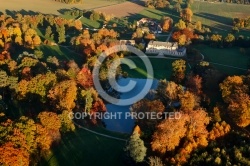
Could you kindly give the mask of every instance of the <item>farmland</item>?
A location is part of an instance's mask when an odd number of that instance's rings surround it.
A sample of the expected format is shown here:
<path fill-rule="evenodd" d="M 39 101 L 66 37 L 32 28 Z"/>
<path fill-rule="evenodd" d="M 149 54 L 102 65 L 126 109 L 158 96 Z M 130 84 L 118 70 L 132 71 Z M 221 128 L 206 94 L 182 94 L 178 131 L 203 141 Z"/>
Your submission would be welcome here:
<path fill-rule="evenodd" d="M 21 11 L 22 14 L 31 14 L 35 12 L 40 12 L 46 14 L 54 14 L 58 15 L 62 13 L 58 12 L 62 9 L 70 9 L 75 8 L 89 10 L 101 7 L 112 5 L 123 2 L 122 0 L 114 0 L 110 1 L 106 0 L 96 0 L 86 1 L 85 0 L 83 4 L 65 4 L 53 1 L 54 0 L 43 0 L 39 1 L 27 0 L 23 0 L 21 4 L 19 0 L 7 0 L 9 1 L 4 1 L 4 5 L 0 5 L 0 11 L 6 13 L 6 14 L 10 14 L 15 11 Z"/>
<path fill-rule="evenodd" d="M 216 48 L 204 45 L 196 45 L 195 48 L 199 50 L 204 55 L 205 61 L 211 62 L 211 63 L 214 67 L 220 71 L 225 74 L 234 75 L 240 75 L 245 73 L 248 67 L 249 63 L 249 56 L 248 56 L 245 54 L 240 53 L 240 48 L 236 47 L 230 48 L 220 49 L 222 48 Z"/>
<path fill-rule="evenodd" d="M 126 3 L 119 4 L 112 6 L 102 7 L 95 10 L 98 11 L 103 12 L 107 14 L 112 14 L 117 17 L 130 16 L 136 14 L 142 10 L 144 9 L 144 7 L 138 4 L 131 2 L 124 2 Z M 125 10 L 120 10 L 122 9 L 127 9 Z"/>
<path fill-rule="evenodd" d="M 203 2 L 195 1 L 191 6 L 192 9 L 194 14 L 193 19 L 193 21 L 200 21 L 206 25 L 212 27 L 220 28 L 224 28 L 224 26 L 231 25 L 232 25 L 232 18 L 236 17 L 243 18 L 249 16 L 249 6 L 247 5 L 236 4 L 224 3 L 215 3 Z"/>

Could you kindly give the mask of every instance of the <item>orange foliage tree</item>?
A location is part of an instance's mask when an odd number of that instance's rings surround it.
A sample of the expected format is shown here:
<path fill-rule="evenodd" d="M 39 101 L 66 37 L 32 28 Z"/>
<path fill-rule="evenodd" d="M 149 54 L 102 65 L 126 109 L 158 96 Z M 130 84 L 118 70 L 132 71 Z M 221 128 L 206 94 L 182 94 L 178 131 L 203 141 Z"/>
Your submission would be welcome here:
<path fill-rule="evenodd" d="M 145 114 L 149 112 L 152 112 L 157 114 L 160 116 L 165 109 L 165 107 L 161 101 L 159 100 L 154 100 L 152 101 L 148 100 L 144 99 L 146 100 L 141 100 L 138 102 L 132 105 L 130 109 L 131 111 L 136 113 L 139 114 L 141 113 Z M 156 125 L 159 123 L 159 119 L 150 116 L 148 117 L 145 116 L 145 117 L 141 119 L 141 118 L 136 119 L 136 122 L 143 131 L 145 131 L 150 132 L 147 134 L 149 134 L 154 130 Z"/>
<path fill-rule="evenodd" d="M 9 142 L 7 142 L 1 146 L 0 147 L 0 163 L 1 165 L 18 166 L 29 166 L 29 154 L 26 150 L 21 148 L 15 147 L 13 143 Z"/>
<path fill-rule="evenodd" d="M 55 107 L 61 111 L 64 110 L 71 110 L 75 107 L 75 103 L 77 92 L 76 82 L 73 80 L 65 80 L 67 81 L 63 81 L 57 84 L 51 89 L 49 91 L 48 98 L 50 98 L 52 104 L 56 106 Z"/>
<path fill-rule="evenodd" d="M 228 104 L 228 112 L 230 116 L 238 126 L 243 127 L 247 127 L 250 123 L 250 111 L 249 107 L 250 103 L 250 98 L 248 94 L 249 88 L 248 82 L 249 76 L 245 77 L 241 76 L 229 76 L 220 84 L 220 88 L 222 93 L 222 97 L 224 101 Z"/>
<path fill-rule="evenodd" d="M 43 127 L 44 126 L 47 130 L 48 132 L 51 137 L 52 141 L 58 142 L 61 138 L 61 136 L 59 130 L 61 126 L 61 122 L 60 119 L 57 114 L 52 112 L 44 111 L 45 112 L 40 112 L 38 116 L 39 121 Z"/>

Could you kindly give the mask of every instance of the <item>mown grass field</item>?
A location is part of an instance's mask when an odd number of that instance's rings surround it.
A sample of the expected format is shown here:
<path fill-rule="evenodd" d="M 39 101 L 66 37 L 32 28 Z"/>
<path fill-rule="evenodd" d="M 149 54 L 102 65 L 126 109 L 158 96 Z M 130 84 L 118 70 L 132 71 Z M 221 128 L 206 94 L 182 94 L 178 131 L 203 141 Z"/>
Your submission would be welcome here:
<path fill-rule="evenodd" d="M 165 79 L 169 80 L 172 74 L 172 62 L 175 60 L 171 59 L 163 59 L 153 58 L 149 58 L 153 68 L 154 76 L 155 79 Z M 135 69 L 128 69 L 130 68 L 126 65 L 123 65 L 122 67 L 123 71 L 127 72 L 128 73 L 128 77 L 137 78 L 145 78 L 147 77 L 147 73 L 146 68 L 141 59 L 142 58 L 137 57 L 128 58 L 131 60 L 135 63 L 136 67 Z"/>
<path fill-rule="evenodd" d="M 55 56 L 60 60 L 75 60 L 75 61 L 80 63 L 82 62 L 82 58 L 76 53 L 69 49 L 65 47 L 57 45 L 58 46 L 50 46 L 46 45 L 43 45 L 36 47 L 36 49 L 43 51 L 44 55 L 47 56 Z"/>
<path fill-rule="evenodd" d="M 236 17 L 243 18 L 250 16 L 250 6 L 248 5 L 237 4 L 223 3 L 215 3 L 203 2 L 195 1 L 191 6 L 191 8 L 194 14 L 193 17 L 193 21 L 195 21 L 199 20 L 206 25 L 215 26 L 219 27 L 220 24 L 232 25 L 232 18 Z"/>
<path fill-rule="evenodd" d="M 127 142 L 112 139 L 101 136 L 96 135 L 87 131 L 78 128 L 74 133 L 70 133 L 62 136 L 62 140 L 61 143 L 53 147 L 51 153 L 42 161 L 40 165 L 45 166 L 78 166 L 82 165 L 91 166 L 111 166 L 116 165 L 123 166 L 122 160 L 124 152 L 123 150 Z M 130 136 L 125 134 L 115 133 L 104 129 L 99 127 L 94 128 L 90 128 L 93 130 L 116 137 L 126 139 Z"/>
<path fill-rule="evenodd" d="M 124 0 L 84 0 L 82 4 L 66 4 L 58 2 L 56 2 L 52 0 L 35 0 L 37 1 L 31 0 L 22 0 L 21 4 L 19 0 L 9 0 L 7 1 L 1 1 L 0 10 L 1 12 L 9 14 L 14 13 L 19 10 L 22 14 L 33 14 L 36 12 L 40 12 L 46 14 L 56 14 L 56 15 L 60 14 L 59 10 L 66 9 L 70 9 L 74 8 L 81 9 L 89 10 L 106 6 L 108 6 L 124 2 Z"/>
<path fill-rule="evenodd" d="M 250 58 L 249 55 L 240 53 L 240 49 L 239 47 L 225 48 L 218 48 L 212 47 L 205 45 L 196 45 L 195 48 L 199 50 L 204 56 L 206 61 L 213 62 L 211 63 L 215 68 L 224 73 L 230 75 L 240 75 L 245 73 L 248 68 Z M 233 66 L 233 67 L 222 66 L 224 65 Z M 213 63 L 218 63 L 222 65 L 215 64 L 212 64 Z M 237 68 L 242 68 L 243 69 L 235 69 Z M 236 68 L 232 68 L 235 67 L 237 67 Z"/>

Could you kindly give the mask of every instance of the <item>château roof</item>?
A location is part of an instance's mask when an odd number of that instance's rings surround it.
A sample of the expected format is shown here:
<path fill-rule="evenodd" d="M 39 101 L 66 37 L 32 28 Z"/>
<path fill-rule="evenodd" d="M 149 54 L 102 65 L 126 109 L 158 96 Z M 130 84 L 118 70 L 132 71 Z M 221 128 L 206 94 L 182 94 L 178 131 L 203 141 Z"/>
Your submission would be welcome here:
<path fill-rule="evenodd" d="M 148 44 L 149 45 L 157 47 L 157 46 L 172 47 L 178 47 L 178 43 L 176 42 L 167 42 L 155 41 L 151 40 Z"/>

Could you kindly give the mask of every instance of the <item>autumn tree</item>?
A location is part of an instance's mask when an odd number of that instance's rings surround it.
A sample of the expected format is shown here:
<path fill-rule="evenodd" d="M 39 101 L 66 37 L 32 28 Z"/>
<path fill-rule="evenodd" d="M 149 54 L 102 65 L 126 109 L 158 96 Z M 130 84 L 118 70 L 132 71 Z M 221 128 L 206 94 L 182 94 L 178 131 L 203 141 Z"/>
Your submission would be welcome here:
<path fill-rule="evenodd" d="M 81 30 L 82 28 L 82 22 L 79 20 L 75 20 L 75 21 L 74 24 L 75 22 L 74 28 L 75 26 L 76 30 Z"/>
<path fill-rule="evenodd" d="M 250 99 L 249 95 L 244 93 L 239 93 L 241 94 L 236 94 L 232 96 L 234 97 L 233 100 L 229 103 L 228 110 L 230 111 L 229 114 L 238 126 L 243 127 L 245 127 L 249 125 L 250 123 Z"/>
<path fill-rule="evenodd" d="M 19 46 L 23 45 L 23 40 L 21 36 L 16 36 L 15 39 L 15 43 L 19 45 Z M 0 46 L 1 48 L 1 44 L 0 42 Z"/>
<path fill-rule="evenodd" d="M 37 35 L 36 34 L 33 38 L 33 42 L 34 46 L 37 46 L 41 44 L 41 40 L 39 36 Z"/>
<path fill-rule="evenodd" d="M 41 41 L 40 37 L 38 36 L 36 31 L 34 29 L 30 28 L 25 31 L 24 41 L 26 46 L 29 47 L 34 48 L 35 45 L 40 45 Z"/>
<path fill-rule="evenodd" d="M 30 153 L 34 153 L 37 149 L 37 145 L 35 141 L 36 133 L 36 127 L 35 122 L 31 119 L 27 117 L 21 116 L 18 120 L 13 123 L 13 127 L 14 131 L 12 136 L 10 136 L 8 140 L 12 141 L 16 146 L 18 146 L 22 147 L 28 151 Z"/>
<path fill-rule="evenodd" d="M 180 35 L 178 39 L 178 43 L 180 46 L 184 46 L 187 40 L 187 38 L 185 34 L 181 34 L 183 35 Z"/>
<path fill-rule="evenodd" d="M 40 112 L 38 116 L 39 121 L 43 127 L 45 127 L 48 131 L 49 135 L 50 135 L 53 142 L 56 141 L 56 142 L 60 140 L 61 138 L 61 136 L 59 130 L 61 127 L 61 123 L 60 119 L 56 113 L 52 112 L 44 111 L 45 112 Z"/>
<path fill-rule="evenodd" d="M 184 29 L 185 27 L 186 29 L 186 23 L 182 20 L 181 19 L 178 21 L 179 22 L 175 24 L 175 28 L 176 27 L 180 30 Z"/>
<path fill-rule="evenodd" d="M 131 106 L 130 111 L 137 113 L 135 114 L 139 114 L 141 113 L 145 114 L 149 112 L 153 112 L 159 115 L 161 115 L 163 111 L 164 113 L 165 107 L 160 100 L 155 100 L 151 101 L 144 99 L 146 100 L 140 100 L 140 101 L 136 103 Z M 155 126 L 159 123 L 159 119 L 154 118 L 150 117 L 145 117 L 142 119 L 136 119 L 136 122 L 139 126 L 145 133 L 144 133 L 145 135 L 150 134 L 150 136 L 152 132 L 155 128 Z M 147 132 L 149 133 L 146 133 Z"/>
<path fill-rule="evenodd" d="M 45 34 L 45 38 L 51 38 L 52 36 L 52 30 L 51 26 L 48 26 L 46 29 Z"/>
<path fill-rule="evenodd" d="M 199 106 L 199 98 L 192 93 L 188 91 L 183 92 L 185 93 L 179 95 L 180 100 L 181 108 L 183 111 L 188 111 L 192 110 L 196 107 Z"/>
<path fill-rule="evenodd" d="M 232 95 L 242 93 L 246 93 L 248 90 L 248 86 L 244 84 L 244 81 L 242 77 L 240 76 L 229 76 L 220 84 L 220 88 L 222 93 L 222 98 L 223 98 L 225 102 L 229 103 L 232 98 Z"/>
<path fill-rule="evenodd" d="M 95 20 L 96 21 L 100 19 L 100 13 L 95 11 L 92 11 L 92 14 L 90 16 L 90 20 Z"/>
<path fill-rule="evenodd" d="M 151 33 L 146 33 L 144 37 L 144 39 L 146 39 L 150 41 L 151 40 L 155 40 L 156 36 L 155 38 L 155 34 Z"/>
<path fill-rule="evenodd" d="M 49 64 L 52 64 L 57 67 L 59 66 L 59 61 L 56 57 L 56 56 L 51 57 L 53 56 L 48 56 L 46 60 Z"/>
<path fill-rule="evenodd" d="M 19 147 L 15 147 L 13 143 L 9 142 L 6 142 L 6 143 L 0 146 L 0 164 L 3 165 L 20 166 L 29 166 L 29 158 L 30 158 L 29 154 L 26 150 Z"/>
<path fill-rule="evenodd" d="M 150 162 L 149 166 L 164 166 L 163 162 L 162 162 L 161 158 L 155 156 L 151 156 L 147 159 L 149 159 L 149 164 Z"/>
<path fill-rule="evenodd" d="M 91 122 L 95 124 L 97 123 L 98 117 L 96 117 L 96 113 L 100 114 L 106 111 L 106 107 L 103 101 L 103 100 L 98 97 L 98 93 L 93 87 L 86 90 L 81 90 L 81 91 L 79 95 L 78 101 L 82 103 L 83 103 L 83 107 L 81 107 L 82 111 L 87 113 L 90 114 L 91 114 Z"/>
<path fill-rule="evenodd" d="M 76 98 L 77 91 L 76 82 L 73 80 L 67 80 L 56 84 L 53 88 L 49 90 L 48 95 L 48 99 L 49 97 L 51 102 L 58 110 L 62 111 L 63 110 L 72 110 L 75 106 L 75 102 L 74 102 Z"/>
<path fill-rule="evenodd" d="M 157 89 L 156 98 L 158 98 L 163 102 L 165 106 L 171 106 L 173 102 L 179 101 L 179 95 L 183 94 L 184 92 L 184 90 L 182 86 L 175 83 L 175 82 L 163 80 L 160 80 Z"/>
<path fill-rule="evenodd" d="M 214 140 L 220 137 L 222 137 L 228 133 L 230 132 L 231 128 L 229 124 L 228 124 L 224 121 L 220 122 L 222 123 L 217 122 L 214 124 L 212 129 L 209 133 L 209 138 L 210 140 Z"/>
<path fill-rule="evenodd" d="M 61 122 L 61 126 L 60 131 L 64 133 L 71 131 L 75 131 L 75 126 L 73 122 L 72 123 L 72 119 L 69 118 L 69 116 L 71 113 L 70 111 L 64 110 L 61 115 L 60 113 L 59 116 Z"/>
<path fill-rule="evenodd" d="M 184 21 L 191 22 L 191 21 L 193 14 L 192 10 L 189 8 L 184 8 L 186 9 L 182 9 L 180 13 L 180 16 Z"/>
<path fill-rule="evenodd" d="M 93 106 L 94 99 L 98 97 L 97 96 L 94 89 L 90 88 L 92 89 L 84 90 L 83 89 L 80 93 L 80 95 L 79 100 L 84 102 L 85 106 L 84 104 L 84 112 L 89 113 L 90 113 Z"/>
<path fill-rule="evenodd" d="M 245 82 L 247 79 L 241 76 L 229 76 L 220 84 L 220 88 L 222 93 L 222 97 L 224 101 L 228 104 L 228 108 L 229 114 L 236 124 L 241 127 L 245 127 L 249 125 L 250 123 L 250 113 L 249 108 L 250 102 L 250 98 L 248 94 L 249 88 L 246 82 Z"/>
<path fill-rule="evenodd" d="M 177 13 L 178 11 L 178 14 L 181 10 L 181 5 L 178 1 L 174 6 L 174 7 Z"/>
<path fill-rule="evenodd" d="M 87 67 L 83 67 L 77 75 L 76 77 L 77 83 L 78 83 L 84 87 L 86 89 L 87 89 L 93 86 L 93 80 L 92 75 L 90 71 Z"/>
<path fill-rule="evenodd" d="M 132 35 L 132 39 L 133 39 L 137 41 L 141 41 L 142 37 L 143 37 L 143 33 L 141 28 L 137 28 L 136 30 Z"/>
<path fill-rule="evenodd" d="M 70 78 L 75 79 L 80 70 L 80 68 L 79 68 L 77 63 L 73 60 L 69 60 L 71 61 L 68 61 L 67 66 L 68 67 L 67 74 Z"/>
<path fill-rule="evenodd" d="M 145 6 L 151 8 L 164 8 L 169 6 L 171 4 L 166 0 L 148 0 L 145 2 Z"/>
<path fill-rule="evenodd" d="M 178 152 L 174 157 L 168 156 L 166 161 L 170 161 L 173 164 L 183 164 L 187 162 L 188 157 L 193 150 L 199 146 L 203 147 L 207 146 L 208 142 L 207 140 L 208 132 L 206 128 L 209 123 L 209 118 L 206 112 L 202 109 L 198 109 L 196 110 L 192 110 L 188 112 L 181 112 L 181 118 L 177 119 L 172 118 L 168 118 L 164 120 L 158 125 L 156 130 L 152 138 L 151 146 L 152 150 L 157 152 L 162 155 L 166 154 L 166 152 L 170 151 L 174 152 L 174 150 Z M 181 141 L 184 144 L 180 144 Z"/>
<path fill-rule="evenodd" d="M 187 86 L 188 90 L 197 95 L 200 95 L 202 92 L 202 77 L 198 76 L 200 75 L 189 74 L 187 77 L 186 84 L 186 88 Z"/>
<path fill-rule="evenodd" d="M 8 80 L 8 76 L 6 72 L 2 70 L 0 70 L 0 88 L 2 88 L 8 86 L 9 84 Z"/>
<path fill-rule="evenodd" d="M 56 30 L 58 34 L 58 43 L 62 43 L 66 41 L 65 32 L 65 26 L 64 25 L 60 26 L 57 25 L 56 28 Z"/>
<path fill-rule="evenodd" d="M 49 133 L 49 130 L 48 130 L 43 126 L 40 124 L 36 124 L 36 140 L 37 146 L 41 151 L 42 154 L 46 155 L 46 151 L 47 153 L 50 148 L 52 143 L 52 138 Z"/>
<path fill-rule="evenodd" d="M 162 29 L 164 32 L 168 31 L 172 28 L 173 22 L 173 20 L 171 18 L 167 17 L 162 17 L 161 22 Z"/>
<path fill-rule="evenodd" d="M 228 47 L 229 46 L 230 47 L 231 45 L 232 47 L 232 45 L 235 40 L 235 38 L 233 34 L 228 34 L 224 39 L 224 40 Z"/>
<path fill-rule="evenodd" d="M 173 71 L 173 75 L 174 79 L 177 83 L 181 82 L 184 78 L 185 77 L 186 65 L 186 61 L 184 60 L 175 60 L 172 64 Z"/>
<path fill-rule="evenodd" d="M 18 94 L 18 99 L 22 100 L 23 99 L 27 99 L 27 97 L 31 98 L 29 99 L 34 99 L 38 97 L 41 102 L 45 102 L 47 98 L 47 94 L 50 88 L 55 85 L 56 81 L 56 75 L 52 73 L 49 72 L 44 75 L 40 74 L 39 74 L 31 79 L 30 81 L 22 80 L 19 82 L 16 91 L 17 96 Z M 28 93 L 28 96 L 27 95 Z"/>
<path fill-rule="evenodd" d="M 199 31 L 203 30 L 202 29 L 202 25 L 201 21 L 197 21 L 195 24 L 195 29 Z"/>
<path fill-rule="evenodd" d="M 186 125 L 186 124 L 188 120 L 188 116 L 184 114 L 182 114 L 181 119 L 171 119 L 169 118 L 162 121 L 157 127 L 155 132 L 152 137 L 151 147 L 153 151 L 156 151 L 163 155 L 168 151 L 174 150 L 176 146 L 178 146 L 180 142 L 180 139 L 184 137 L 187 130 Z"/>
<path fill-rule="evenodd" d="M 223 39 L 222 41 L 222 36 L 217 34 L 213 34 L 210 38 L 210 40 L 211 40 L 213 45 L 216 45 L 218 46 L 222 43 Z"/>

